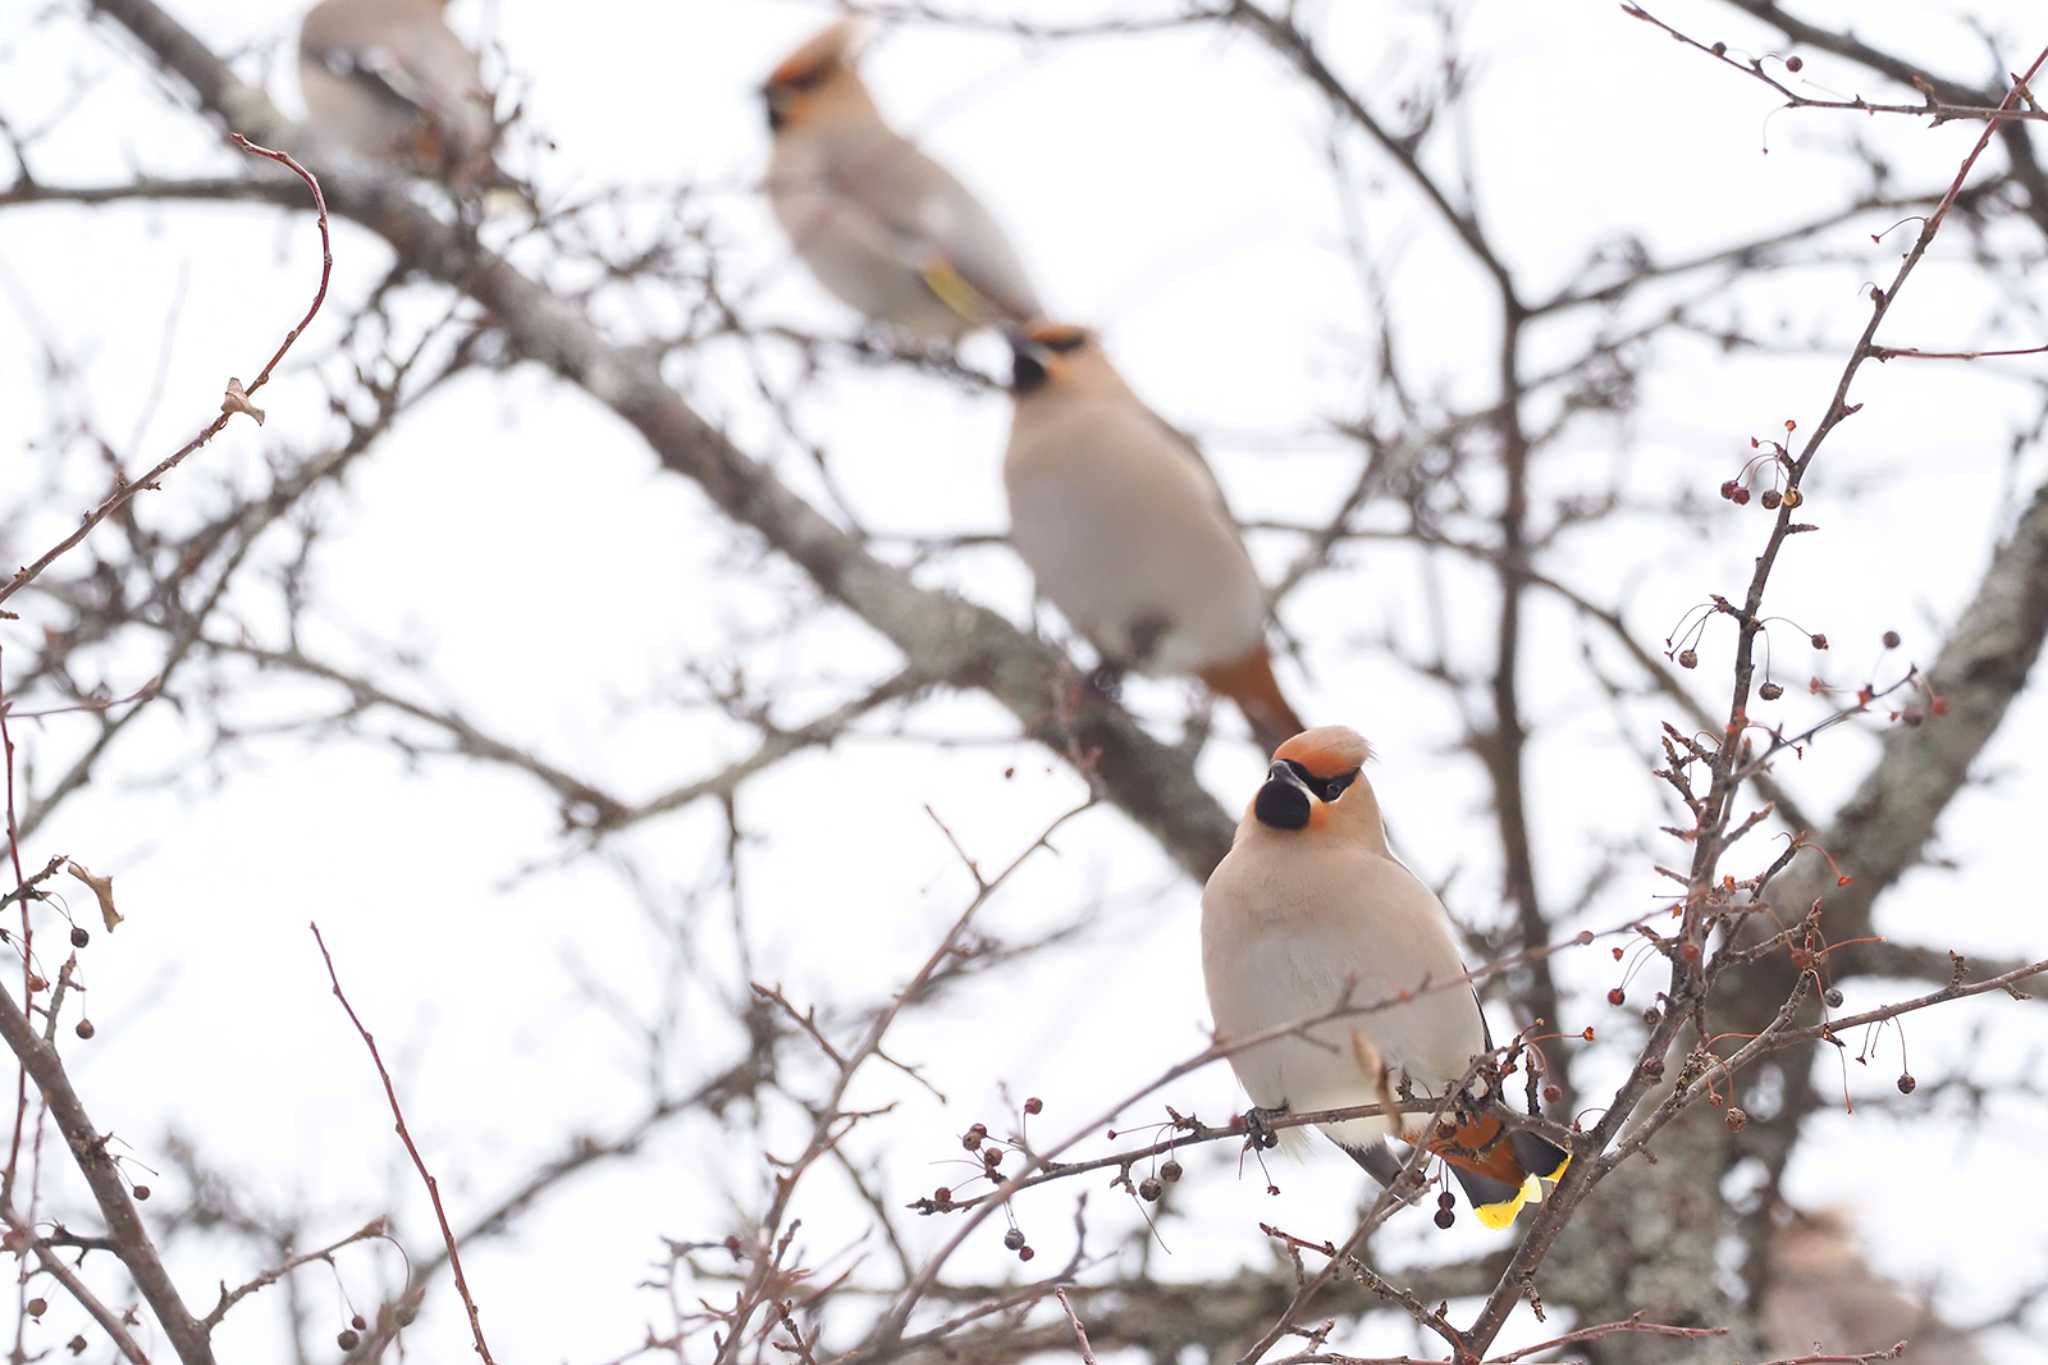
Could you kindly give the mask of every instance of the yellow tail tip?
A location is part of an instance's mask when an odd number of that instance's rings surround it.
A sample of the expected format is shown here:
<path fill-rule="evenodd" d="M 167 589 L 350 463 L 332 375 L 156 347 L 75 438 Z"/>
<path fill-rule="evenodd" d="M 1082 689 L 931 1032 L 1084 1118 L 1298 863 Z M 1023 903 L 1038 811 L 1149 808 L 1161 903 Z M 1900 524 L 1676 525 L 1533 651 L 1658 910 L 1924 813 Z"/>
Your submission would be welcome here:
<path fill-rule="evenodd" d="M 1544 1198 L 1544 1182 L 1557 1180 L 1562 1177 L 1571 1164 L 1571 1158 L 1568 1153 L 1552 1172 L 1545 1174 L 1530 1173 L 1512 1199 L 1489 1204 L 1474 1206 L 1474 1212 L 1483 1226 L 1493 1230 L 1505 1229 L 1513 1224 L 1525 1204 L 1540 1204 Z"/>
<path fill-rule="evenodd" d="M 1502 1230 L 1511 1226 L 1529 1197 L 1529 1185 L 1535 1182 L 1535 1177 L 1530 1177 L 1511 1199 L 1495 1203 L 1474 1206 L 1474 1212 L 1481 1224 L 1491 1230 Z"/>

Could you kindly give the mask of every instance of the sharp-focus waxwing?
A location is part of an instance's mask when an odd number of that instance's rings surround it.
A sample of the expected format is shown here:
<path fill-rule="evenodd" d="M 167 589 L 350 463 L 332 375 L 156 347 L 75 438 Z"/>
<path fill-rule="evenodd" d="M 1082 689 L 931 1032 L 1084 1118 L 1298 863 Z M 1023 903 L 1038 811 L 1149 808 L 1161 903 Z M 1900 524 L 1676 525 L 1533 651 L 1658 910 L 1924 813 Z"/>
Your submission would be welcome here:
<path fill-rule="evenodd" d="M 766 189 L 772 206 L 802 260 L 829 291 L 869 318 L 925 339 L 950 341 L 983 325 L 1024 323 L 1040 313 L 1037 297 L 1020 259 L 994 218 L 952 175 L 888 127 L 852 64 L 858 24 L 848 19 L 812 37 L 774 69 L 762 87 L 774 141 Z"/>
<path fill-rule="evenodd" d="M 1279 746 L 1267 777 L 1238 828 L 1231 850 L 1211 874 L 1203 899 L 1203 959 L 1208 996 L 1220 1042 L 1298 1024 L 1347 1002 L 1361 1007 L 1415 992 L 1404 1004 L 1324 1022 L 1230 1055 L 1242 1086 L 1260 1110 L 1300 1112 L 1375 1103 L 1406 1081 L 1417 1099 L 1442 1098 L 1491 1045 L 1475 993 L 1457 980 L 1465 974 L 1450 920 L 1435 894 L 1390 854 L 1375 793 L 1361 770 L 1370 753 L 1364 739 L 1345 727 L 1310 729 Z M 1399 1136 L 1422 1141 L 1451 1165 L 1483 1225 L 1508 1226 L 1526 1199 L 1542 1197 L 1540 1180 L 1562 1176 L 1569 1156 L 1536 1134 L 1507 1130 L 1497 1115 L 1462 1115 L 1451 1139 L 1405 1127 Z M 1382 1184 L 1390 1181 L 1400 1164 L 1382 1140 L 1394 1130 L 1389 1118 L 1369 1117 L 1322 1125 L 1322 1131 Z M 1422 1125 L 1428 1116 L 1410 1115 L 1405 1125 Z"/>
<path fill-rule="evenodd" d="M 483 84 L 477 57 L 446 27 L 442 0 L 325 0 L 307 14 L 300 29 L 298 67 L 301 91 L 315 129 L 364 160 L 407 171 L 442 176 L 459 190 L 508 184 L 490 157 L 494 131 L 492 97 Z"/>
<path fill-rule="evenodd" d="M 1012 336 L 1014 414 L 1004 467 L 1013 545 L 1031 568 L 1041 591 L 1114 667 L 1156 674 L 1195 675 L 1238 705 L 1266 750 L 1303 728 L 1279 689 L 1264 638 L 1267 615 L 1265 595 L 1218 485 L 1195 446 L 1145 406 L 1110 365 L 1093 333 L 1069 325 L 1042 323 Z"/>

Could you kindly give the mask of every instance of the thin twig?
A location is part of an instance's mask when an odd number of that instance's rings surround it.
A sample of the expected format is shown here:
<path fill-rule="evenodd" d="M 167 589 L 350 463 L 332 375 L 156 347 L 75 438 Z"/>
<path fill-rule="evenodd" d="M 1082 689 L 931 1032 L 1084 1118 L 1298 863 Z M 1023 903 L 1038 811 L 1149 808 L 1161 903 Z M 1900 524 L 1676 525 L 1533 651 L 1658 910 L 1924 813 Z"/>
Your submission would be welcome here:
<path fill-rule="evenodd" d="M 482 1331 L 479 1312 L 461 1267 L 457 1243 L 438 1192 L 438 1183 L 427 1167 L 408 1129 L 393 1083 L 372 1035 L 364 1025 L 344 993 L 329 952 L 316 923 L 308 923 L 326 964 L 334 994 L 363 1040 L 373 1060 L 394 1116 L 397 1132 L 426 1187 L 443 1236 L 455 1285 L 467 1312 L 476 1351 L 487 1365 L 495 1365 Z"/>

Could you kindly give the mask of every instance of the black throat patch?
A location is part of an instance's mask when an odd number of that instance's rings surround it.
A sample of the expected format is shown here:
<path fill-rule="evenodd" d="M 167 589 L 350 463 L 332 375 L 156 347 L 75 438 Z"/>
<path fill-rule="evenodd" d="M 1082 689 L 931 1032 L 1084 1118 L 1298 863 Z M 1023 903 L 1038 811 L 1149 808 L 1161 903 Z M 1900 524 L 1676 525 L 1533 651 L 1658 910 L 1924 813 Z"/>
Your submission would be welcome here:
<path fill-rule="evenodd" d="M 1294 830 L 1305 828 L 1309 821 L 1310 805 L 1309 795 L 1294 783 L 1273 779 L 1262 786 L 1255 800 L 1253 813 L 1260 822 L 1277 829 Z"/>

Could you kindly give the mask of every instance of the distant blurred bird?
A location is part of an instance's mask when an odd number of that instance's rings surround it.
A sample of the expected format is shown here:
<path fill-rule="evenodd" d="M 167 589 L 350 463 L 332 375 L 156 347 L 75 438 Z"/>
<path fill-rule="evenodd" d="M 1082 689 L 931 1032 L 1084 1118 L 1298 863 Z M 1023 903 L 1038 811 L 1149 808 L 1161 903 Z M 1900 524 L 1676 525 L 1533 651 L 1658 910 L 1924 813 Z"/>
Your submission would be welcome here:
<path fill-rule="evenodd" d="M 483 84 L 478 59 L 444 23 L 443 0 L 325 0 L 307 13 L 300 29 L 298 71 L 302 93 L 314 128 L 363 160 L 410 172 L 441 176 L 457 190 L 488 189 L 511 184 L 492 160 L 494 134 L 493 98 Z"/>
<path fill-rule="evenodd" d="M 1207 990 L 1218 1038 L 1224 1043 L 1299 1023 L 1346 1002 L 1362 1007 L 1415 992 L 1405 1003 L 1315 1025 L 1229 1055 L 1237 1076 L 1261 1115 L 1371 1104 L 1394 1096 L 1405 1077 L 1417 1098 L 1441 1098 L 1492 1045 L 1474 990 L 1456 982 L 1465 973 L 1450 920 L 1435 894 L 1390 854 L 1375 791 L 1361 772 L 1370 750 L 1362 737 L 1345 727 L 1327 726 L 1297 735 L 1278 747 L 1269 773 L 1238 827 L 1232 848 L 1209 878 L 1203 898 L 1202 949 Z M 1426 1145 L 1449 1164 L 1485 1227 L 1506 1228 L 1527 1199 L 1541 1199 L 1541 1179 L 1558 1179 L 1569 1163 L 1569 1154 L 1536 1134 L 1507 1130 L 1498 1116 L 1467 1116 L 1449 1139 L 1417 1129 L 1427 1116 L 1407 1116 L 1399 1135 Z M 1382 1141 L 1395 1127 L 1389 1118 L 1371 1117 L 1320 1125 L 1323 1132 L 1382 1184 L 1390 1183 L 1402 1164 Z"/>
<path fill-rule="evenodd" d="M 895 327 L 922 340 L 950 341 L 984 325 L 1029 322 L 1041 308 L 1020 258 L 992 216 L 953 176 L 888 127 L 852 64 L 859 26 L 849 19 L 819 32 L 779 64 L 761 87 L 774 140 L 766 189 L 772 206 L 800 257 L 826 289 L 873 321 Z"/>
<path fill-rule="evenodd" d="M 1014 416 L 1004 466 L 1013 544 L 1035 574 L 1039 589 L 1100 652 L 1107 666 L 1157 674 L 1191 674 L 1236 703 L 1267 750 L 1304 727 L 1278 688 L 1265 640 L 1266 597 L 1217 483 L 1194 445 L 1145 406 L 1110 364 L 1092 332 L 1064 324 L 1042 323 L 1012 335 Z"/>
<path fill-rule="evenodd" d="M 1857 1244 L 1853 1222 L 1844 1210 L 1822 1209 L 1811 1213 L 1793 1212 L 1770 1232 L 1767 1279 L 1762 1287 L 1760 1309 L 1767 1346 L 1773 1355 L 1798 1356 L 1821 1348 L 1833 1351 L 1883 1351 L 1900 1341 L 1908 1341 L 1910 1358 L 1948 1365 L 1988 1365 L 1988 1360 L 1968 1333 L 1940 1320 L 1929 1304 L 1889 1282 L 1867 1262 Z"/>

